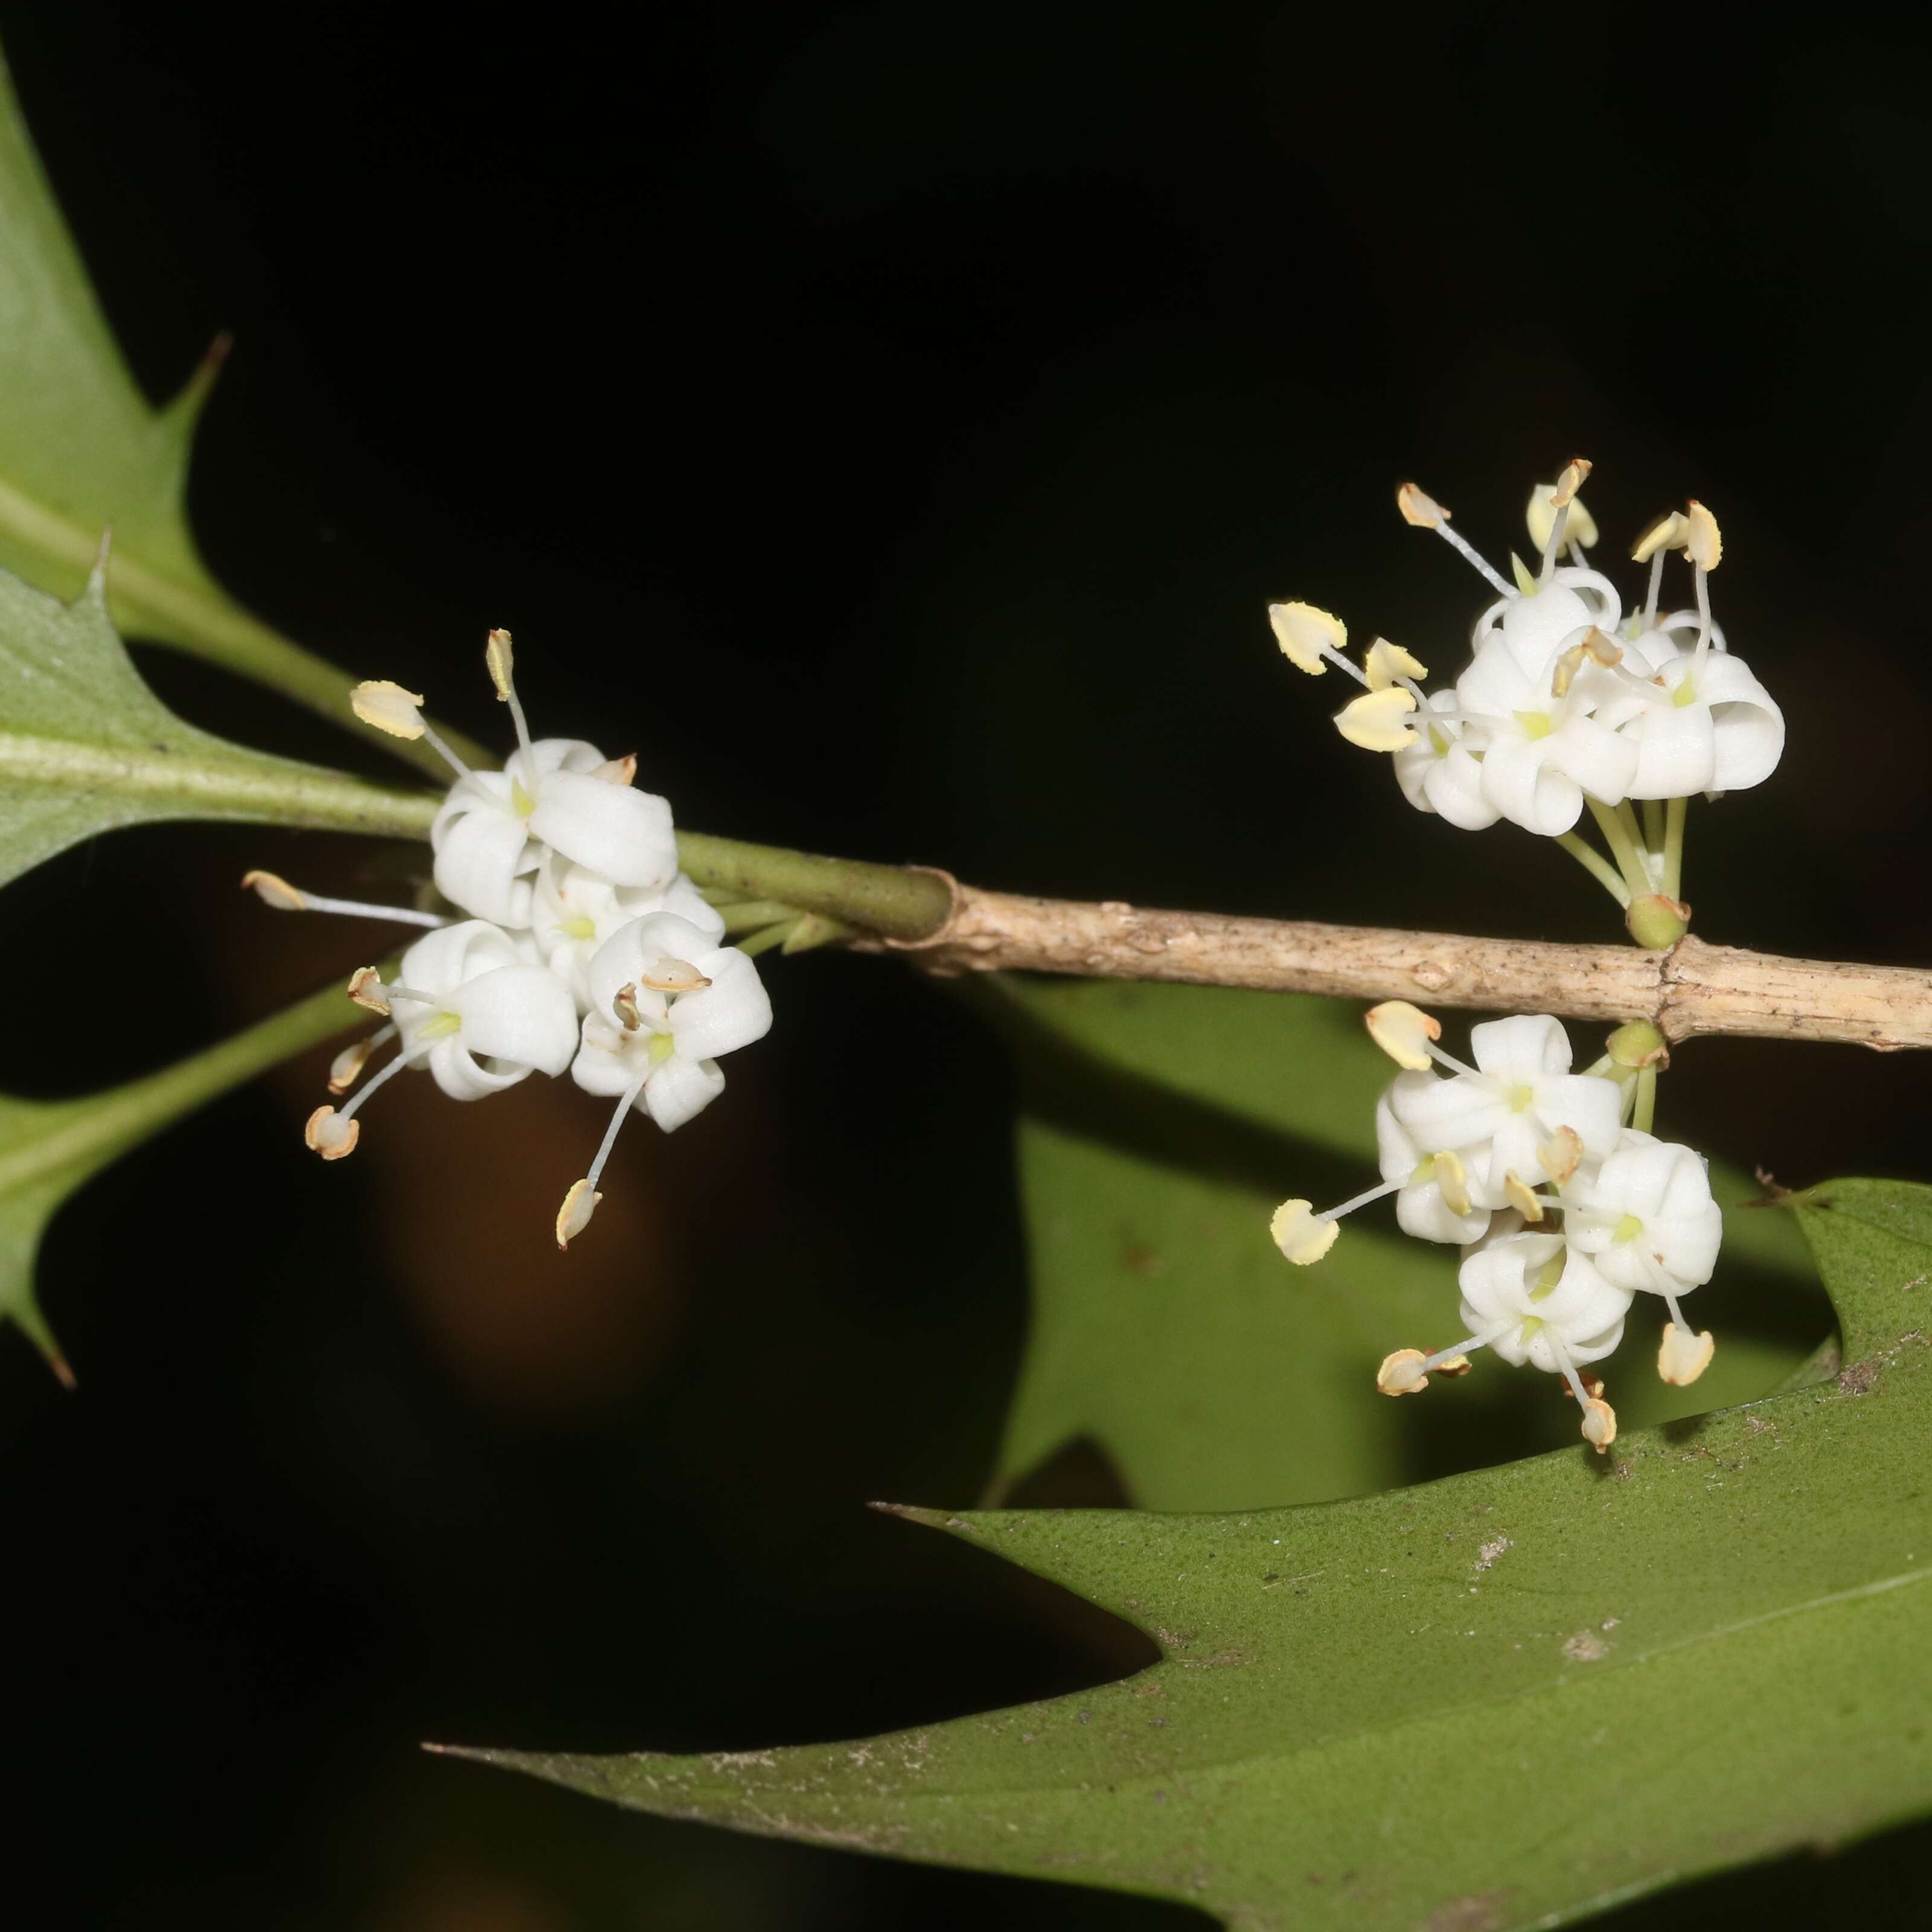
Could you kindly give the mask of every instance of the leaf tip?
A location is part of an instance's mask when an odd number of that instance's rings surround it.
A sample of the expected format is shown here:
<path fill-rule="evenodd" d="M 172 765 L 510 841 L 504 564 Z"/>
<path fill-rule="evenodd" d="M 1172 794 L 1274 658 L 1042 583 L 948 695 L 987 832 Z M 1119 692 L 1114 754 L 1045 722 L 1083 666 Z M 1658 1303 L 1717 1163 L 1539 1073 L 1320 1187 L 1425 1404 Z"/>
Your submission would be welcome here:
<path fill-rule="evenodd" d="M 964 1530 L 968 1525 L 954 1513 L 914 1505 L 875 1500 L 867 1502 L 867 1508 L 880 1514 L 908 1520 L 929 1527 L 944 1529 Z"/>

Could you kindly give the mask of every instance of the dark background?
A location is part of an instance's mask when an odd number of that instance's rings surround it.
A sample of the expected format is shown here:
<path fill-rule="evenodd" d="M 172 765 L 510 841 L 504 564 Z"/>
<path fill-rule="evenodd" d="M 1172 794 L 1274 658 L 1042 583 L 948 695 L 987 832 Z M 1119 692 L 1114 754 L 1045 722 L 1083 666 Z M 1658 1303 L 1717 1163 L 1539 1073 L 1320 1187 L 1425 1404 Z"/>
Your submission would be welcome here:
<path fill-rule="evenodd" d="M 398 676 L 479 736 L 502 735 L 478 658 L 486 626 L 509 624 L 537 728 L 632 749 L 688 825 L 1061 894 L 1556 936 L 1600 936 L 1607 908 L 1581 874 L 1506 827 L 1478 842 L 1410 813 L 1273 650 L 1263 603 L 1301 595 L 1451 668 L 1480 588 L 1392 512 L 1392 484 L 1414 474 L 1492 554 L 1516 544 L 1526 485 L 1584 451 L 1607 548 L 1691 494 L 1723 518 L 1718 613 L 1791 723 L 1775 782 L 1693 817 L 1688 880 L 1705 935 L 1802 954 L 1925 960 L 1926 744 L 1924 48 L 1849 10 L 1589 22 L 1569 8 L 1330 18 L 1286 8 L 541 10 L 514 22 L 352 5 L 256 15 L 65 2 L 0 8 L 23 104 L 134 369 L 160 398 L 224 326 L 238 341 L 206 422 L 191 511 L 213 568 L 256 611 L 361 676 Z M 817 956 L 772 965 L 782 1024 L 702 1123 L 668 1140 L 632 1132 L 596 1233 L 560 1268 L 548 1241 L 559 1147 L 598 1131 L 572 1094 L 526 1087 L 483 1109 L 390 1089 L 352 1163 L 324 1169 L 295 1138 L 318 1082 L 313 1057 L 151 1144 L 70 1204 L 42 1254 L 43 1295 L 82 1378 L 64 1398 L 18 1338 L 0 1338 L 16 1707 L 50 1812 L 22 1826 L 17 1856 L 61 1875 L 40 1923 L 365 1928 L 1184 1927 L 1181 1909 L 763 1843 L 630 1816 L 416 1750 L 417 1739 L 688 1749 L 860 1733 L 1102 1680 L 1145 1660 L 1144 1639 L 934 1536 L 864 1513 L 868 1497 L 967 1503 L 985 1471 L 1024 1331 L 1024 1279 L 1004 1138 L 1011 1076 L 968 1011 L 889 964 Z M 266 917 L 232 883 L 259 862 L 320 886 L 382 891 L 416 862 L 326 838 L 158 827 L 66 855 L 0 899 L 0 932 L 42 999 L 7 1041 L 8 1090 L 74 1092 L 160 1064 L 362 960 L 372 935 Z M 1798 1183 L 1848 1170 L 1925 1175 L 1924 1060 L 1724 1041 L 1682 1054 L 1667 1099 L 1674 1130 Z M 1616 1919 L 1647 1932 L 1725 1911 L 1835 1924 L 1923 1922 L 1924 1833 L 1716 1882 Z M 142 662 L 189 716 L 261 743 L 344 763 L 363 755 L 326 728 L 178 658 Z"/>

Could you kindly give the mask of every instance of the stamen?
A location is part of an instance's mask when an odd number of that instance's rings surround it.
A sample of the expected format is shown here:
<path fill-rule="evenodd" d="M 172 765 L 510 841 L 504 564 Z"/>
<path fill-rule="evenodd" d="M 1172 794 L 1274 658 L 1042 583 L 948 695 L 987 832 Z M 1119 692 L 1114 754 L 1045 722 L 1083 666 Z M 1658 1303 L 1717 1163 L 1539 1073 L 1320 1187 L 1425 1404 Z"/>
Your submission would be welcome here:
<path fill-rule="evenodd" d="M 1382 1183 L 1362 1192 L 1339 1204 L 1314 1216 L 1315 1220 L 1336 1222 L 1360 1208 L 1397 1191 L 1407 1184 L 1407 1177 Z"/>
<path fill-rule="evenodd" d="M 1552 579 L 1557 555 L 1570 523 L 1574 499 L 1593 467 L 1586 458 L 1576 458 L 1568 463 L 1552 489 L 1546 506 L 1538 500 L 1538 493 L 1532 492 L 1530 522 L 1533 537 L 1540 511 L 1546 507 L 1550 513 L 1549 525 L 1544 536 L 1538 583 L 1546 584 Z M 1586 542 L 1594 538 L 1594 522 Z M 1578 518 L 1580 536 L 1582 517 Z"/>
<path fill-rule="evenodd" d="M 622 788 L 629 788 L 634 781 L 638 765 L 637 756 L 632 753 L 622 758 L 608 760 L 594 770 L 591 776 Z"/>
<path fill-rule="evenodd" d="M 514 658 L 511 632 L 499 627 L 490 632 L 486 644 L 486 663 L 499 699 L 508 705 L 520 749 L 527 756 L 531 750 L 531 741 L 526 721 L 514 684 Z"/>
<path fill-rule="evenodd" d="M 560 1249 L 567 1250 L 569 1240 L 587 1226 L 602 1196 L 596 1187 L 625 1121 L 650 1077 L 648 1069 L 622 1094 L 587 1174 L 568 1189 L 558 1212 L 555 1232 Z"/>
<path fill-rule="evenodd" d="M 1527 1224 L 1539 1223 L 1544 1219 L 1544 1204 L 1540 1198 L 1523 1182 L 1513 1168 L 1505 1172 L 1504 1191 L 1508 1203 L 1520 1214 Z"/>
<path fill-rule="evenodd" d="M 304 1143 L 311 1150 L 317 1153 L 326 1160 L 339 1160 L 352 1153 L 359 1138 L 359 1124 L 337 1113 L 335 1108 L 326 1105 L 314 1110 L 304 1124 Z"/>
<path fill-rule="evenodd" d="M 397 1000 L 434 1005 L 438 996 L 397 984 L 386 984 L 380 980 L 376 968 L 364 966 L 352 975 L 346 988 L 350 998 L 365 1009 L 388 1017 L 392 1002 Z"/>
<path fill-rule="evenodd" d="M 1380 637 L 1374 639 L 1364 658 L 1367 687 L 1373 693 L 1396 684 L 1409 690 L 1420 706 L 1425 700 L 1413 681 L 1427 676 L 1427 668 L 1404 648 Z"/>
<path fill-rule="evenodd" d="M 1674 1318 L 1664 1330 L 1657 1365 L 1660 1379 L 1673 1386 L 1688 1386 L 1697 1380 L 1715 1353 L 1714 1336 L 1708 1331 L 1694 1335 L 1687 1326 Z"/>
<path fill-rule="evenodd" d="M 311 893 L 294 886 L 274 874 L 254 869 L 245 874 L 241 884 L 244 889 L 253 889 L 264 903 L 280 911 L 318 912 L 370 918 L 433 928 L 449 923 L 440 914 L 409 908 L 352 901 Z"/>
<path fill-rule="evenodd" d="M 1338 731 L 1348 742 L 1369 751 L 1388 753 L 1401 750 L 1415 742 L 1417 732 L 1406 721 L 1418 711 L 1417 700 L 1411 691 L 1400 685 L 1388 685 L 1380 689 L 1368 691 L 1344 707 L 1334 720 Z"/>
<path fill-rule="evenodd" d="M 1581 1162 L 1584 1150 L 1581 1138 L 1574 1129 L 1563 1124 L 1556 1129 L 1550 1140 L 1538 1148 L 1538 1158 L 1551 1182 L 1560 1189 L 1574 1178 Z"/>
<path fill-rule="evenodd" d="M 408 741 L 424 736 L 424 725 L 419 709 L 425 700 L 423 694 L 412 693 L 394 681 L 380 680 L 362 682 L 352 687 L 349 695 L 352 710 L 357 718 L 374 728 Z"/>
<path fill-rule="evenodd" d="M 1311 1265 L 1328 1252 L 1340 1234 L 1339 1226 L 1333 1218 L 1313 1215 L 1308 1200 L 1292 1198 L 1281 1203 L 1270 1220 L 1270 1234 L 1279 1249 L 1289 1262 L 1300 1266 Z"/>
<path fill-rule="evenodd" d="M 669 993 L 687 993 L 701 990 L 713 984 L 712 980 L 704 975 L 688 961 L 662 956 L 650 971 L 640 974 L 637 983 L 653 990 Z"/>
<path fill-rule="evenodd" d="M 1280 648 L 1296 668 L 1310 675 L 1322 675 L 1330 663 L 1365 686 L 1369 683 L 1366 674 L 1342 654 L 1347 643 L 1346 628 L 1332 614 L 1304 602 L 1289 602 L 1268 605 L 1270 625 Z"/>
<path fill-rule="evenodd" d="M 424 737 L 460 778 L 470 776 L 470 768 L 451 748 L 421 714 L 423 694 L 411 693 L 398 684 L 388 681 L 365 681 L 351 688 L 351 709 L 361 721 L 386 733 L 409 740 Z"/>
<path fill-rule="evenodd" d="M 1409 1071 L 1426 1071 L 1431 1058 L 1443 1058 L 1432 1044 L 1441 1037 L 1441 1022 L 1408 1002 L 1398 1000 L 1382 1002 L 1364 1014 L 1364 1024 L 1375 1043 L 1400 1066 Z"/>
<path fill-rule="evenodd" d="M 1454 1073 L 1467 1078 L 1492 1092 L 1501 1094 L 1504 1090 L 1502 1082 L 1461 1061 L 1431 1042 L 1426 1049 L 1429 1058 L 1447 1068 Z"/>
<path fill-rule="evenodd" d="M 1395 1397 L 1419 1391 L 1426 1387 L 1426 1378 L 1420 1366 L 1426 1359 L 1420 1350 L 1405 1348 L 1390 1352 L 1378 1366 L 1376 1378 L 1377 1391 Z"/>
<path fill-rule="evenodd" d="M 1450 512 L 1412 482 L 1402 484 L 1397 492 L 1398 508 L 1406 520 L 1414 526 L 1432 529 L 1506 598 L 1516 595 L 1514 588 L 1466 540 L 1450 526 Z"/>
<path fill-rule="evenodd" d="M 340 1110 L 326 1105 L 315 1110 L 304 1125 L 304 1143 L 327 1160 L 341 1159 L 353 1151 L 359 1140 L 360 1124 L 354 1118 L 360 1107 L 394 1076 L 423 1056 L 428 1048 L 424 1048 L 400 1053 Z"/>
<path fill-rule="evenodd" d="M 332 1060 L 327 1082 L 330 1092 L 340 1095 L 356 1083 L 374 1049 L 395 1035 L 398 1028 L 391 1022 L 342 1050 Z"/>
<path fill-rule="evenodd" d="M 430 1049 L 425 1046 L 399 1052 L 350 1100 L 335 1118 L 344 1125 L 350 1124 L 358 1111 L 392 1078 L 425 1056 Z"/>
<path fill-rule="evenodd" d="M 1444 1150 L 1432 1156 L 1433 1176 L 1445 1206 L 1454 1214 L 1467 1216 L 1472 1210 L 1465 1168 L 1456 1153 Z"/>

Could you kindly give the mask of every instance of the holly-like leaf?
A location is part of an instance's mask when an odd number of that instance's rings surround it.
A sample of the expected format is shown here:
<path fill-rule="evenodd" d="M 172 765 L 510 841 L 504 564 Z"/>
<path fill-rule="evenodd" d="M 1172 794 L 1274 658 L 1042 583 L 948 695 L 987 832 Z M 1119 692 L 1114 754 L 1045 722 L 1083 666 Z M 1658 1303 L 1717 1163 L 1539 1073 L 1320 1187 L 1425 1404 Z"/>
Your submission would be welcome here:
<path fill-rule="evenodd" d="M 64 1381 L 71 1378 L 34 1292 L 34 1264 L 44 1228 L 62 1203 L 97 1172 L 132 1147 L 214 1096 L 286 1058 L 362 1022 L 365 1017 L 337 984 L 187 1060 L 117 1088 L 74 1100 L 45 1103 L 0 1094 L 0 1325 L 10 1318 L 36 1342 Z"/>
<path fill-rule="evenodd" d="M 67 604 L 0 571 L 0 884 L 70 844 L 113 827 L 169 819 L 243 820 L 394 836 L 424 836 L 438 801 L 428 793 L 393 792 L 338 773 L 240 748 L 190 726 L 168 710 L 142 681 L 110 622 L 98 571 L 74 604 Z"/>
<path fill-rule="evenodd" d="M 1017 1050 L 1023 1078 L 1018 1159 L 1031 1264 L 1031 1329 L 1000 1455 L 994 1495 L 1005 1494 L 1072 1442 L 1090 1442 L 1110 1460 L 1135 1504 L 1160 1509 L 1216 1509 L 1336 1498 L 1467 1466 L 1525 1438 L 1536 1378 L 1480 1376 L 1457 1390 L 1457 1409 L 1360 1400 L 1382 1358 L 1397 1346 L 1437 1347 L 1454 1339 L 1456 1253 L 1400 1236 L 1386 1204 L 1351 1219 L 1331 1255 L 1306 1270 L 1286 1264 L 1268 1235 L 1271 1210 L 1288 1194 L 1337 1202 L 1374 1183 L 1373 1103 L 1393 1070 L 1364 1033 L 1359 1005 L 1230 989 L 1014 978 L 982 989 Z M 1719 1163 L 1712 1179 L 1726 1214 L 1724 1262 L 1697 1309 L 1720 1337 L 1714 1365 L 1694 1389 L 1678 1390 L 1620 1366 L 1654 1360 L 1660 1311 L 1640 1304 L 1619 1358 L 1605 1366 L 1620 1415 L 1633 1427 L 1770 1392 L 1802 1359 L 1828 1322 L 1802 1241 L 1789 1217 L 1741 1209 L 1761 1189 Z M 1580 1060 L 1598 1051 L 1576 1034 Z"/>
<path fill-rule="evenodd" d="M 1358 1501 L 1266 1512 L 1160 1516 L 1114 1511 L 917 1515 L 1086 1595 L 1154 1635 L 1163 1658 L 1136 1678 L 1076 1696 L 856 1742 L 699 1757 L 477 1754 L 638 1808 L 825 1844 L 1169 1896 L 1205 1906 L 1235 1928 L 1508 1928 L 1554 1924 L 1688 1876 L 1801 1846 L 1831 1846 L 1932 1808 L 1932 1503 L 1922 1474 L 1932 1448 L 1932 1189 L 1848 1180 L 1792 1200 L 1838 1309 L 1847 1365 L 1835 1378 L 1739 1408 L 1624 1436 L 1603 1459 L 1582 1446 Z"/>
<path fill-rule="evenodd" d="M 194 431 L 226 350 L 219 341 L 173 401 L 152 409 L 125 366 L 38 162 L 0 56 L 0 564 L 49 592 L 70 599 L 88 579 L 106 529 L 115 532 L 109 604 L 123 633 L 178 646 L 268 683 L 440 776 L 442 770 L 433 747 L 381 737 L 358 723 L 347 706 L 348 678 L 254 618 L 221 589 L 200 560 L 185 517 L 185 485 Z"/>

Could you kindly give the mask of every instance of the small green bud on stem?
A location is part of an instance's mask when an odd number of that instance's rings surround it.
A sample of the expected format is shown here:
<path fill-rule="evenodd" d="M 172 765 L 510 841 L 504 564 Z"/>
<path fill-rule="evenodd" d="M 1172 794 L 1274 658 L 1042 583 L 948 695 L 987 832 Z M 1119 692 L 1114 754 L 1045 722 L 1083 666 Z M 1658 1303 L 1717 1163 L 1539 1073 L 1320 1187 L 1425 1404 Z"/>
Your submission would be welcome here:
<path fill-rule="evenodd" d="M 1625 1023 L 1610 1034 L 1606 1042 L 1608 1057 L 1617 1068 L 1632 1070 L 1668 1066 L 1668 1042 L 1653 1022 L 1640 1019 Z"/>
<path fill-rule="evenodd" d="M 1625 923 L 1632 938 L 1640 946 L 1652 950 L 1667 951 L 1684 937 L 1688 929 L 1691 909 L 1687 904 L 1660 894 L 1652 893 L 1634 897 L 1626 911 Z"/>

